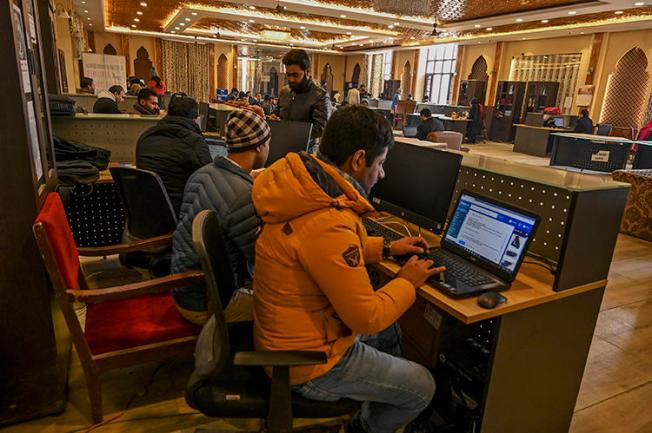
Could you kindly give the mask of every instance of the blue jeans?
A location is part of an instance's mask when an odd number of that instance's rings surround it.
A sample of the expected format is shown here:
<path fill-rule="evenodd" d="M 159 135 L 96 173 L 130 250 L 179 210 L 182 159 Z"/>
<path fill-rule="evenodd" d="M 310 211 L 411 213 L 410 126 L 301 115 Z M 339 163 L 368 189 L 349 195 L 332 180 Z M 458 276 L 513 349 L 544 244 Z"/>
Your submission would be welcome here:
<path fill-rule="evenodd" d="M 363 428 L 369 433 L 392 433 L 414 419 L 428 406 L 435 392 L 435 382 L 428 370 L 421 365 L 396 356 L 400 353 L 400 338 L 397 338 L 392 347 L 386 343 L 394 336 L 398 337 L 397 327 L 390 327 L 377 336 L 360 336 L 335 366 L 325 374 L 303 384 L 294 386 L 293 390 L 306 398 L 324 401 L 335 401 L 341 398 L 348 398 L 363 402 L 361 410 L 357 416 Z M 378 350 L 379 345 L 384 351 Z"/>

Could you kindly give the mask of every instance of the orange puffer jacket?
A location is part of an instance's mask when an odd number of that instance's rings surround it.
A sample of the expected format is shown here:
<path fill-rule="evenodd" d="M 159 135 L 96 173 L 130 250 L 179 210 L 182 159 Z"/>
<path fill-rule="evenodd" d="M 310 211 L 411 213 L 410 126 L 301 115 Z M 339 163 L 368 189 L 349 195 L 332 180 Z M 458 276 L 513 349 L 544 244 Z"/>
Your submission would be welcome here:
<path fill-rule="evenodd" d="M 252 194 L 254 205 L 264 224 L 256 245 L 256 268 L 254 280 L 255 342 L 258 350 L 311 350 L 327 352 L 328 360 L 325 365 L 291 367 L 291 384 L 300 384 L 324 374 L 335 365 L 353 343 L 357 334 L 373 334 L 381 331 L 396 321 L 415 301 L 415 287 L 406 279 L 396 278 L 377 291 L 373 290 L 365 265 L 379 261 L 382 256 L 382 238 L 368 237 L 359 215 L 373 211 L 372 205 L 335 168 L 311 155 L 291 153 L 268 168 L 254 182 Z"/>

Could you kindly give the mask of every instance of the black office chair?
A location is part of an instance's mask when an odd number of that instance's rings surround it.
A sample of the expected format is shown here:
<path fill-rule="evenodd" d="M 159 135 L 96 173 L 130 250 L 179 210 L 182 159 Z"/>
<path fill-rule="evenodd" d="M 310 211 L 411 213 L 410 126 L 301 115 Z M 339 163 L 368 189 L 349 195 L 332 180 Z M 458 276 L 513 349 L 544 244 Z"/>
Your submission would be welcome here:
<path fill-rule="evenodd" d="M 612 128 L 612 124 L 608 124 L 604 123 L 605 124 L 597 124 L 596 127 L 596 135 L 603 136 L 609 136 L 611 132 Z"/>
<path fill-rule="evenodd" d="M 128 253 L 121 257 L 124 264 L 130 267 L 142 267 L 150 270 L 157 276 L 169 274 L 170 270 L 172 234 L 177 226 L 177 218 L 162 181 L 156 173 L 132 167 L 111 167 L 110 171 L 126 213 L 126 231 L 123 237 L 129 241 L 150 239 L 157 237 L 169 237 L 169 245 L 156 250 Z"/>
<path fill-rule="evenodd" d="M 233 273 L 228 262 L 225 242 L 221 226 L 214 211 L 206 210 L 199 213 L 193 222 L 193 242 L 205 273 L 208 303 L 212 316 L 202 331 L 196 349 L 196 368 L 191 377 L 186 392 L 186 401 L 190 406 L 211 417 L 244 418 L 257 418 L 265 420 L 264 430 L 270 433 L 291 431 L 293 415 L 299 418 L 331 418 L 342 417 L 355 413 L 359 408 L 360 403 L 346 399 L 333 402 L 324 402 L 306 399 L 291 392 L 289 380 L 289 366 L 324 364 L 328 360 L 324 352 L 298 351 L 253 351 L 252 336 L 252 322 L 225 323 L 222 306 L 229 302 L 231 295 L 236 289 Z M 328 423 L 324 426 L 333 431 L 337 431 L 345 419 L 338 423 Z M 271 383 L 262 367 L 272 367 Z"/>

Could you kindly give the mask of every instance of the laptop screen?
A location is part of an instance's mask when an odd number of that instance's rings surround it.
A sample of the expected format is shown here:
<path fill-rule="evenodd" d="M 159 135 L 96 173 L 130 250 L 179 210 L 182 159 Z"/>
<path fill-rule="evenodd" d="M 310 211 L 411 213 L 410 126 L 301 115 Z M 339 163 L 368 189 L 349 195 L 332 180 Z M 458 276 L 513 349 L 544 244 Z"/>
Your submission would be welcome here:
<path fill-rule="evenodd" d="M 554 126 L 557 128 L 563 128 L 564 126 L 564 118 L 562 117 L 558 117 L 554 118 Z"/>
<path fill-rule="evenodd" d="M 444 237 L 446 241 L 473 257 L 481 259 L 497 266 L 501 274 L 513 277 L 517 271 L 538 222 L 536 216 L 530 216 L 470 194 L 462 192 Z"/>

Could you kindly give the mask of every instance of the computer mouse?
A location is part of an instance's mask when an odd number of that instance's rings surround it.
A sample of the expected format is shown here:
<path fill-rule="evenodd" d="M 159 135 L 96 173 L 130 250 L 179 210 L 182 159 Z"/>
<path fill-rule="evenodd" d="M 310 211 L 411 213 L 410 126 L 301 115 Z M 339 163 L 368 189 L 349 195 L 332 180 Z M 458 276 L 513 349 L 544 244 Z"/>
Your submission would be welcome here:
<path fill-rule="evenodd" d="M 507 298 L 501 294 L 497 292 L 492 291 L 488 291 L 480 295 L 477 300 L 478 305 L 484 308 L 488 309 L 492 309 L 506 302 Z"/>

